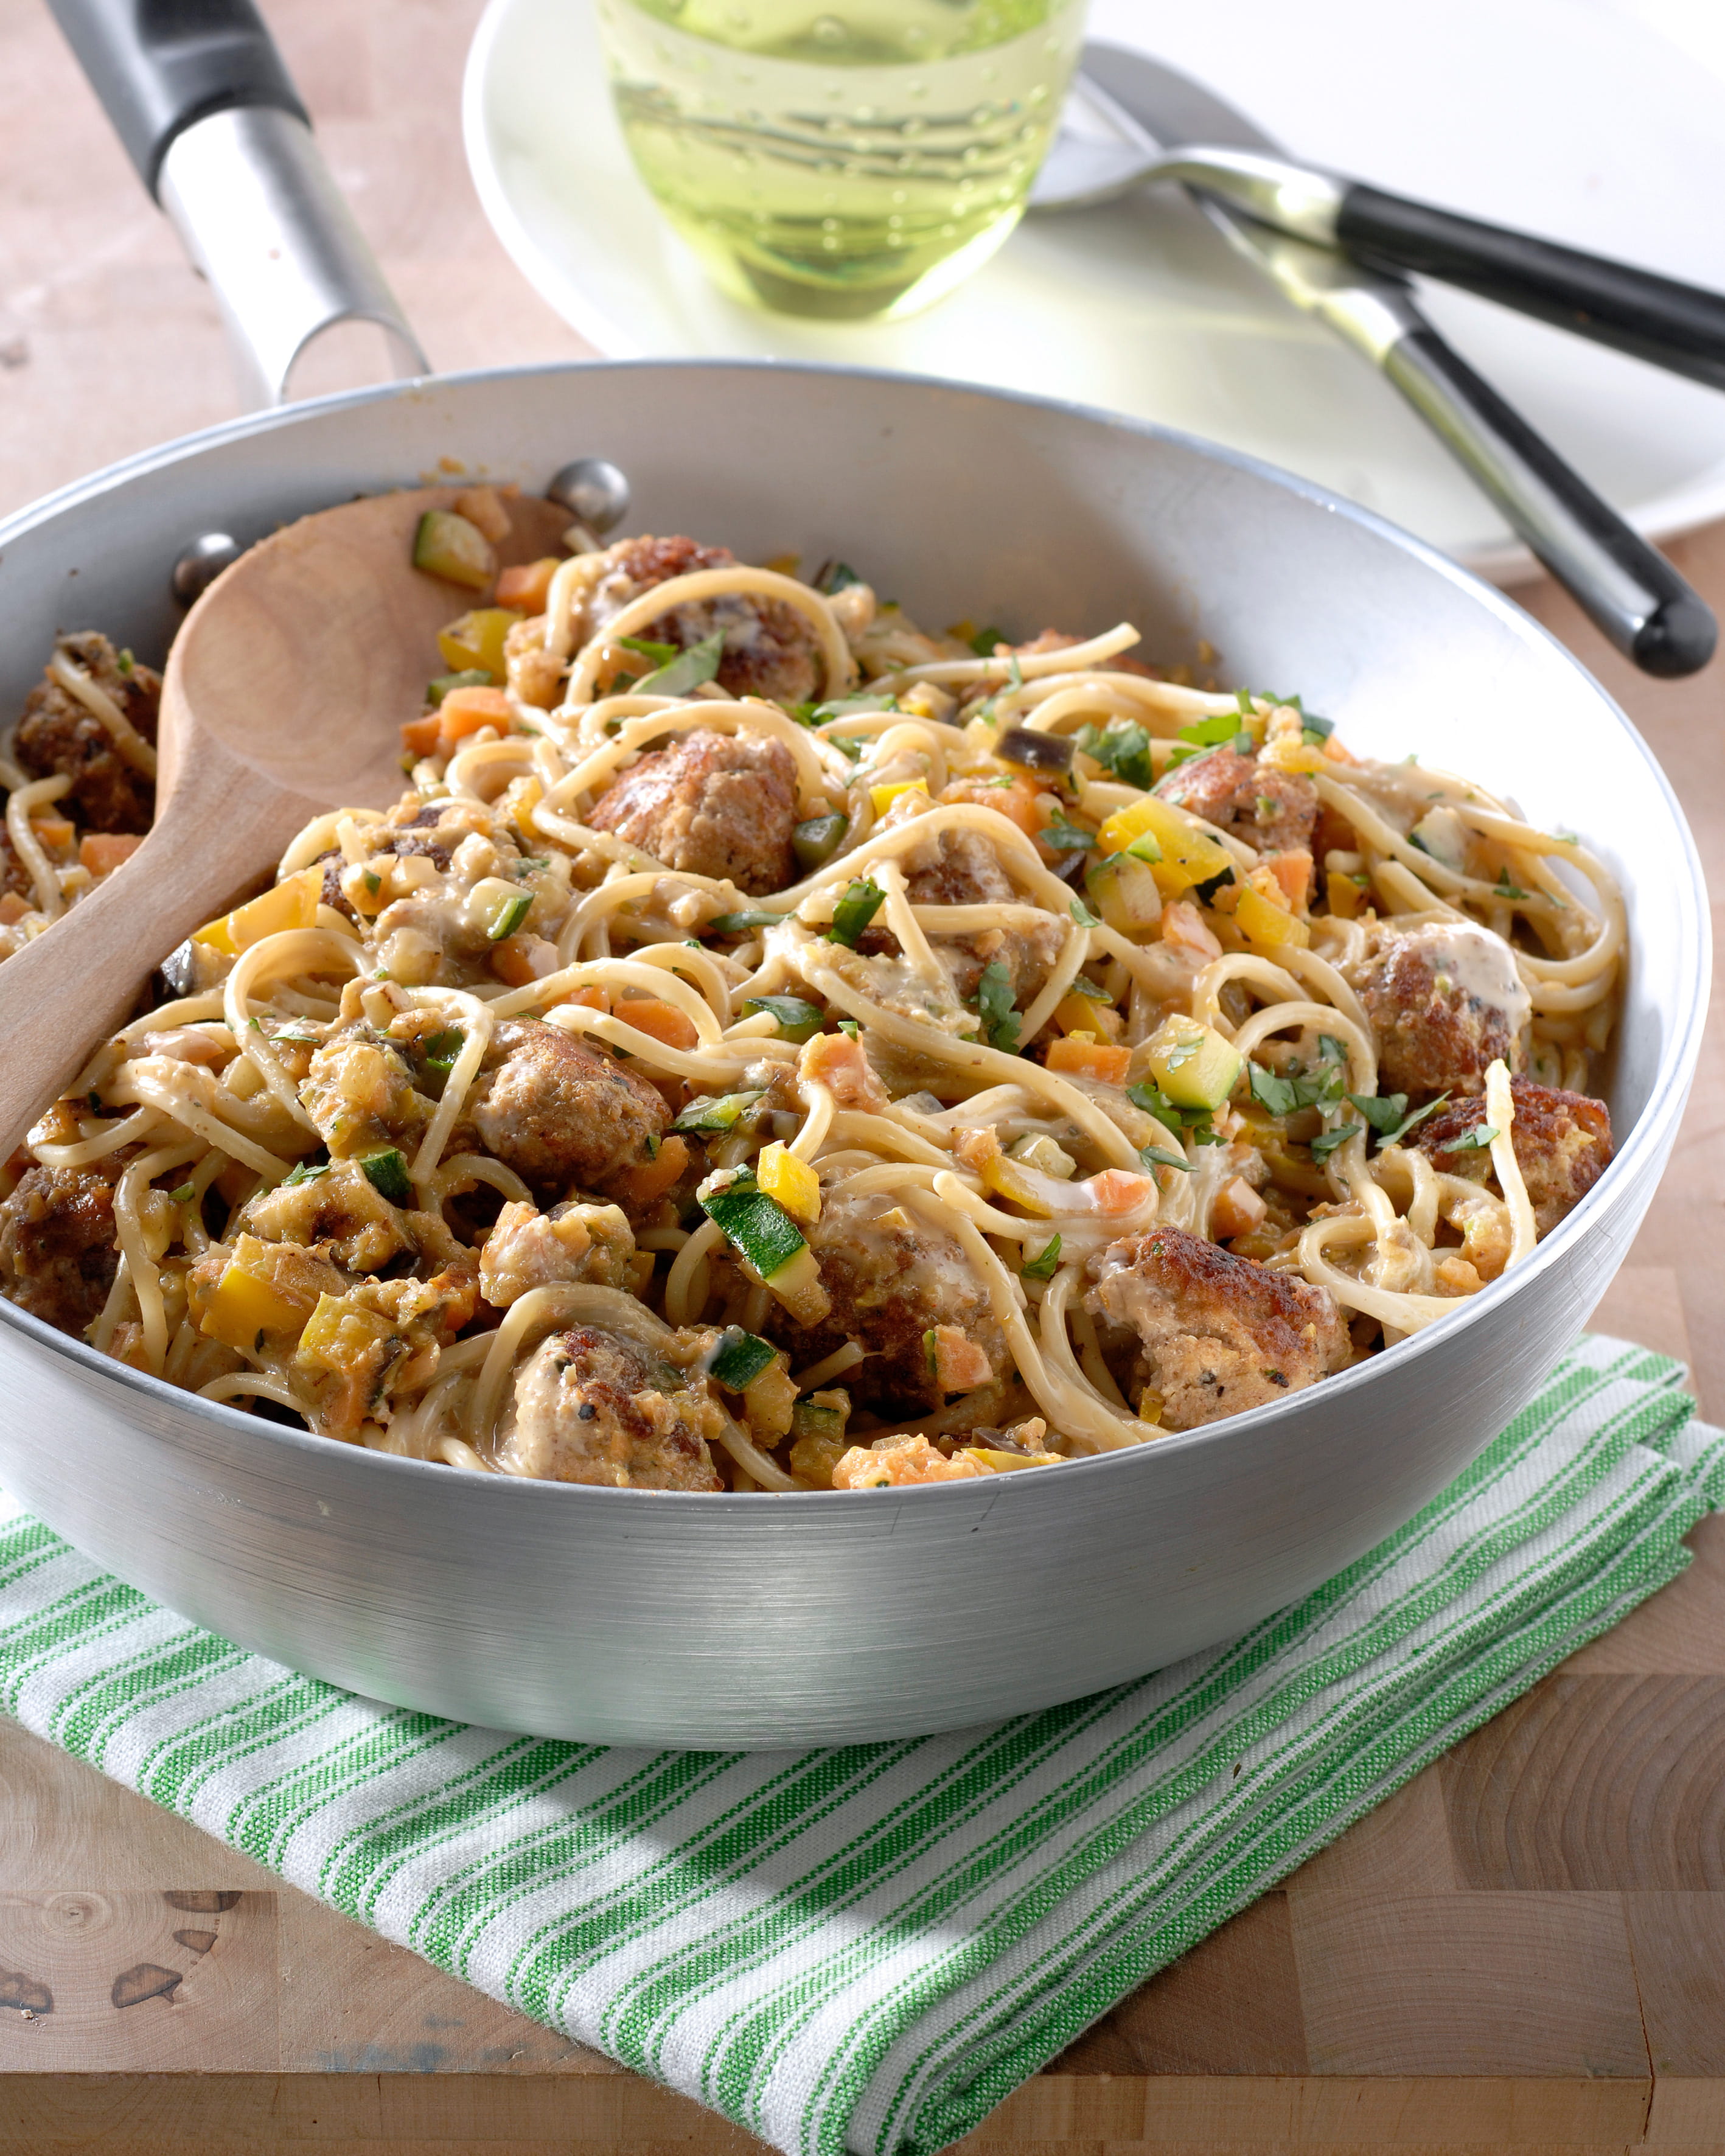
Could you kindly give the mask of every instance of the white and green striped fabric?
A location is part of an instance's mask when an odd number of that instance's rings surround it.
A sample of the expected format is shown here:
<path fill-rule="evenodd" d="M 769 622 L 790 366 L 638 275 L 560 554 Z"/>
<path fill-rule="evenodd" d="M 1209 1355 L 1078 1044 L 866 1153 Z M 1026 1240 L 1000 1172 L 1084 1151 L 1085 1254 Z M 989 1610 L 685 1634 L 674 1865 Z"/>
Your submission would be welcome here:
<path fill-rule="evenodd" d="M 1407 1527 L 1316 1593 L 1228 1644 L 1115 1691 L 982 1730 L 790 1755 L 626 1751 L 505 1735 L 372 1703 L 237 1650 L 146 1602 L 15 1510 L 0 1523 L 0 1701 L 28 1727 L 502 2001 L 695 2097 L 794 2156 L 934 2152 L 957 2138 L 1109 2008 L 1683 1567 L 1682 1534 L 1725 1495 L 1725 1435 L 1694 1422 L 1676 1364 L 1615 1341 L 1590 1338 L 1480 1460 Z"/>

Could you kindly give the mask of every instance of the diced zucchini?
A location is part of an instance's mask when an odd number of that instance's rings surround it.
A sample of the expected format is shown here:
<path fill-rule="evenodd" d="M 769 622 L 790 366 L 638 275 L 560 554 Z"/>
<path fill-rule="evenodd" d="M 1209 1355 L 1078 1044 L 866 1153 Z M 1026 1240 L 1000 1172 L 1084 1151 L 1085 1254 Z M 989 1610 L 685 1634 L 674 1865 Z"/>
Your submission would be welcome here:
<path fill-rule="evenodd" d="M 1125 852 L 1119 852 L 1092 864 L 1085 873 L 1086 895 L 1104 922 L 1120 934 L 1132 936 L 1153 927 L 1161 916 L 1162 894 L 1151 866 Z"/>
<path fill-rule="evenodd" d="M 773 1362 L 777 1352 L 769 1342 L 734 1325 L 723 1330 L 706 1368 L 712 1378 L 727 1390 L 742 1393 Z"/>
<path fill-rule="evenodd" d="M 711 1178 L 696 1190 L 699 1201 L 732 1245 L 769 1287 L 773 1286 L 778 1273 L 807 1250 L 805 1237 L 785 1209 L 760 1188 L 752 1173 L 740 1169 L 724 1180 Z"/>
<path fill-rule="evenodd" d="M 860 879 L 853 880 L 835 906 L 833 919 L 827 932 L 829 940 L 853 948 L 886 899 L 885 891 L 871 880 Z"/>
<path fill-rule="evenodd" d="M 834 814 L 808 819 L 795 825 L 793 834 L 793 848 L 798 864 L 805 874 L 811 874 L 829 861 L 839 847 L 849 828 L 849 819 L 844 814 Z"/>
<path fill-rule="evenodd" d="M 446 696 L 457 689 L 493 685 L 492 676 L 487 670 L 479 668 L 469 668 L 434 680 L 428 685 L 427 699 L 429 705 L 434 709 L 440 707 Z"/>
<path fill-rule="evenodd" d="M 762 1089 L 753 1089 L 719 1096 L 701 1096 L 686 1105 L 670 1126 L 674 1132 L 726 1132 L 734 1127 L 742 1112 L 762 1096 Z"/>
<path fill-rule="evenodd" d="M 685 649 L 644 677 L 633 682 L 631 692 L 664 695 L 685 695 L 716 676 L 725 653 L 725 632 L 716 632 L 711 637 Z"/>
<path fill-rule="evenodd" d="M 404 1156 L 395 1147 L 380 1149 L 362 1158 L 359 1163 L 367 1180 L 391 1204 L 405 1206 L 412 1198 L 412 1187 Z"/>
<path fill-rule="evenodd" d="M 1214 1029 L 1189 1017 L 1176 1014 L 1165 1019 L 1147 1045 L 1147 1064 L 1157 1086 L 1169 1101 L 1178 1108 L 1213 1111 L 1226 1101 L 1243 1069 L 1243 1059 L 1235 1047 Z"/>
<path fill-rule="evenodd" d="M 1109 817 L 1100 829 L 1099 844 L 1107 853 L 1124 853 L 1146 835 L 1153 839 L 1161 852 L 1152 870 L 1163 897 L 1175 897 L 1192 886 L 1207 882 L 1233 866 L 1233 858 L 1228 850 L 1177 807 L 1154 796 L 1148 796 Z"/>
<path fill-rule="evenodd" d="M 511 894 L 501 903 L 487 929 L 488 938 L 494 942 L 500 942 L 516 932 L 526 921 L 533 904 L 533 893 L 519 891 Z"/>
<path fill-rule="evenodd" d="M 1235 925 L 1253 949 L 1268 951 L 1287 946 L 1307 947 L 1311 942 L 1310 927 L 1290 911 L 1279 906 L 1249 885 L 1242 890 L 1235 912 Z"/>
<path fill-rule="evenodd" d="M 488 589 L 496 578 L 498 565 L 495 550 L 476 525 L 453 511 L 433 510 L 422 516 L 415 536 L 412 559 L 415 567 L 448 581 L 476 590 Z"/>
<path fill-rule="evenodd" d="M 484 682 L 501 682 L 506 675 L 505 642 L 510 629 L 524 617 L 517 609 L 494 607 L 471 610 L 439 632 L 437 640 L 440 654 L 452 670 L 480 673 L 484 680 L 470 685 L 483 685 Z"/>
<path fill-rule="evenodd" d="M 1410 844 L 1445 865 L 1457 872 L 1466 871 L 1468 851 L 1468 830 L 1453 808 L 1440 805 L 1430 809 L 1409 832 Z"/>

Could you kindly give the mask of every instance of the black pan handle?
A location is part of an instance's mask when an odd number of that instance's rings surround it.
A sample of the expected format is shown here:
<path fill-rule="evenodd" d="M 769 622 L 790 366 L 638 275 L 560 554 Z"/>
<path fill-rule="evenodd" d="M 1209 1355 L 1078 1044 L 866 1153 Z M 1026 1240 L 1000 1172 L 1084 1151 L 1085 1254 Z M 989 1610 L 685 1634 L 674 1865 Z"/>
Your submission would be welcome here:
<path fill-rule="evenodd" d="M 1352 254 L 1373 265 L 1422 273 L 1707 384 L 1725 390 L 1725 295 L 1513 230 L 1497 227 L 1353 182 L 1346 185 L 1335 215 L 1335 239 Z"/>
<path fill-rule="evenodd" d="M 1389 344 L 1378 360 L 1384 372 L 1498 506 L 1515 530 L 1619 649 L 1649 675 L 1671 679 L 1693 674 L 1709 662 L 1717 641 L 1712 613 L 1667 561 L 1591 490 L 1506 400 L 1430 327 L 1421 323 Z"/>
<path fill-rule="evenodd" d="M 429 374 L 430 367 L 318 151 L 304 105 L 254 0 L 49 0 L 49 4 L 145 184 L 176 225 L 194 264 L 207 278 L 222 306 L 249 404 L 281 403 L 298 361 L 327 331 L 367 323 L 370 350 L 339 349 L 342 384 L 391 373 L 397 377 Z"/>
<path fill-rule="evenodd" d="M 186 128 L 218 111 L 243 107 L 270 107 L 310 125 L 309 117 L 271 37 L 252 0 L 48 0 L 48 3 L 149 192 L 157 197 L 162 161 L 175 137 Z"/>

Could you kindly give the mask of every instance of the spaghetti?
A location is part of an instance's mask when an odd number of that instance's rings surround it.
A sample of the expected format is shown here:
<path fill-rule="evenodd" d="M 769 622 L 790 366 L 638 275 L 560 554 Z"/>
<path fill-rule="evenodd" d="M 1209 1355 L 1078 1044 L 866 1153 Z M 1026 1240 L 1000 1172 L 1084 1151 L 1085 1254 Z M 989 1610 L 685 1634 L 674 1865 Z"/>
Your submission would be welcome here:
<path fill-rule="evenodd" d="M 671 1489 L 855 1489 L 997 1473 L 1147 1441 L 1296 1391 L 1430 1324 L 1522 1260 L 1609 1161 L 1609 1121 L 1589 1088 L 1615 1024 L 1627 924 L 1610 873 L 1579 840 L 1543 832 L 1470 778 L 1358 757 L 1296 698 L 1205 690 L 1140 666 L 1129 624 L 1087 639 L 925 633 L 846 571 L 804 583 L 685 541 L 643 540 L 516 572 L 444 639 L 490 660 L 441 683 L 406 734 L 411 789 L 394 810 L 322 816 L 291 846 L 270 891 L 201 930 L 166 966 L 167 995 L 102 1048 L 34 1133 L 0 1211 L 0 1286 L 129 1364 L 237 1407 L 460 1469 Z M 46 913 L 58 888 L 29 828 L 53 781 L 13 794 L 13 844 Z M 142 774 L 150 745 L 85 684 L 54 676 Z"/>

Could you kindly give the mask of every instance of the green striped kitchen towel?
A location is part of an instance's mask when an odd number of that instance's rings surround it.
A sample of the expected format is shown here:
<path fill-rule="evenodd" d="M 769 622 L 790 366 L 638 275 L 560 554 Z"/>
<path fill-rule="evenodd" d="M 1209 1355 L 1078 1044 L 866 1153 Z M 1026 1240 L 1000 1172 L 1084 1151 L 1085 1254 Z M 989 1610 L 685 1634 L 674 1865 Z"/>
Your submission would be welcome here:
<path fill-rule="evenodd" d="M 624 1751 L 506 1735 L 377 1705 L 237 1650 L 146 1602 L 15 1510 L 0 1526 L 0 1680 L 5 1707 L 29 1727 L 501 2000 L 705 2102 L 794 2156 L 934 2152 L 957 2138 L 1106 2010 L 1682 1568 L 1681 1535 L 1725 1495 L 1725 1435 L 1695 1423 L 1676 1364 L 1616 1341 L 1589 1338 L 1473 1466 L 1404 1528 L 1317 1592 L 1227 1644 L 1111 1691 L 980 1730 L 791 1754 Z"/>

